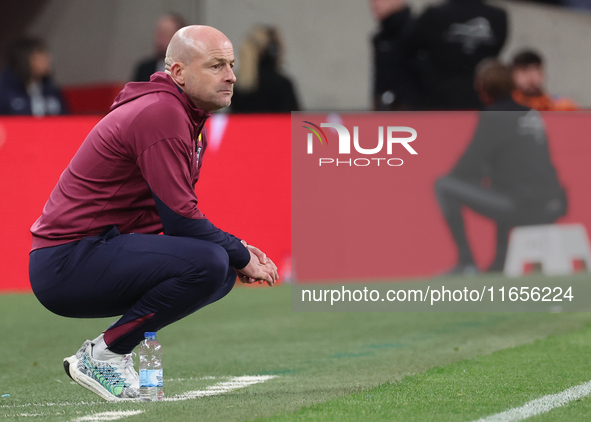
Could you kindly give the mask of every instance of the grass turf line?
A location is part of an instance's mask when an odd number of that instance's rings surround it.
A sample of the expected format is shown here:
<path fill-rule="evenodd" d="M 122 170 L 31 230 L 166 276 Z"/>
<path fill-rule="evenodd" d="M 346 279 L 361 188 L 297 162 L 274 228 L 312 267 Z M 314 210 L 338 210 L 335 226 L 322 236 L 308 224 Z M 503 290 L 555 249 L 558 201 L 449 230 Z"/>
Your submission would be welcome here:
<path fill-rule="evenodd" d="M 408 376 L 397 382 L 389 382 L 368 390 L 302 409 L 295 413 L 257 420 L 268 422 L 301 421 L 425 421 L 441 422 L 454 421 L 473 421 L 517 407 L 545 395 L 559 393 L 569 388 L 591 380 L 591 324 L 582 330 L 564 335 L 556 335 L 524 345 L 496 352 L 489 355 L 434 368 L 418 375 Z M 591 420 L 591 398 L 588 396 L 542 414 L 526 419 L 532 422 L 551 421 L 562 422 Z"/>
<path fill-rule="evenodd" d="M 76 351 L 84 339 L 93 338 L 114 320 L 79 320 L 58 317 L 45 310 L 32 295 L 0 295 L 0 319 L 3 323 L 0 351 L 0 394 L 12 394 L 7 398 L 0 398 L 0 416 L 10 420 L 32 420 L 19 414 L 41 414 L 40 418 L 49 421 L 68 420 L 95 412 L 143 410 L 141 415 L 128 417 L 125 421 L 171 421 L 180 420 L 239 421 L 272 416 L 341 397 L 433 368 L 529 342 L 549 335 L 578 329 L 591 319 L 589 314 L 536 314 L 334 313 L 318 314 L 292 313 L 290 307 L 290 290 L 288 286 L 273 288 L 237 288 L 225 299 L 160 331 L 159 337 L 164 349 L 165 393 L 169 396 L 208 387 L 233 376 L 250 375 L 279 375 L 275 379 L 222 395 L 186 401 L 151 404 L 132 403 L 107 404 L 85 389 L 70 383 L 61 366 L 61 360 Z"/>

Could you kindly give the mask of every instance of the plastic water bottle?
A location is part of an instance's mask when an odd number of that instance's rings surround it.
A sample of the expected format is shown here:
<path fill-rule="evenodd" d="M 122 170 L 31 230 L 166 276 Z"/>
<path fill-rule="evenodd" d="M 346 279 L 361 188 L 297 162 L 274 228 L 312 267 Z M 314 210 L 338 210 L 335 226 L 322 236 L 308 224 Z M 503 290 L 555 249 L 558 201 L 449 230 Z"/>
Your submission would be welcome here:
<path fill-rule="evenodd" d="M 155 401 L 162 400 L 164 396 L 163 391 L 162 349 L 162 347 L 156 339 L 156 332 L 145 332 L 145 340 L 141 342 L 139 350 L 139 356 L 140 362 L 139 366 L 140 384 L 140 401 Z"/>

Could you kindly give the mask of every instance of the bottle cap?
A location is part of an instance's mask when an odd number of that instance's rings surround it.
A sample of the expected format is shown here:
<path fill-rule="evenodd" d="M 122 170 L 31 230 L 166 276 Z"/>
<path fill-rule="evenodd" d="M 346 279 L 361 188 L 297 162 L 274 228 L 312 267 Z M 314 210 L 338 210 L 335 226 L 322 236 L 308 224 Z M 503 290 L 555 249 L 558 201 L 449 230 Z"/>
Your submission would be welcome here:
<path fill-rule="evenodd" d="M 145 339 L 149 339 L 151 340 L 156 339 L 156 332 L 145 332 Z"/>

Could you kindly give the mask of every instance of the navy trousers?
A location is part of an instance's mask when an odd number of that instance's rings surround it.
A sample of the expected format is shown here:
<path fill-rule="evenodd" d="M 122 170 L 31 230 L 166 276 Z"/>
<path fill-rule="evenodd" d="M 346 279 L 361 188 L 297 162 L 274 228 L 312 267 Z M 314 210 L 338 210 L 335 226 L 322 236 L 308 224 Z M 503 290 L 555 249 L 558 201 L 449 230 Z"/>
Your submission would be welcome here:
<path fill-rule="evenodd" d="M 144 338 L 144 332 L 158 330 L 220 299 L 230 292 L 235 283 L 236 275 L 223 248 L 215 243 L 190 238 L 161 235 L 133 234 L 120 234 L 115 226 L 110 226 L 100 235 L 58 246 L 34 250 L 30 256 L 29 274 L 33 291 L 38 299 L 48 310 L 65 317 L 88 318 L 123 316 L 106 330 L 104 336 L 105 341 L 111 351 L 122 354 L 131 352 Z"/>

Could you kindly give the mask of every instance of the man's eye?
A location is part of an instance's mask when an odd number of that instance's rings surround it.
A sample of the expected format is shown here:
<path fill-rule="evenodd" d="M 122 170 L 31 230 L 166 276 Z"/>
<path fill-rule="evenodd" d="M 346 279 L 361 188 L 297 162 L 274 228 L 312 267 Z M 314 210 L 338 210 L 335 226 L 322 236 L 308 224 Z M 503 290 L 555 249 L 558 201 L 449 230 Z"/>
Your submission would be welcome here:
<path fill-rule="evenodd" d="M 220 67 L 220 65 L 218 64 L 214 65 L 211 67 L 214 69 L 219 69 Z"/>

